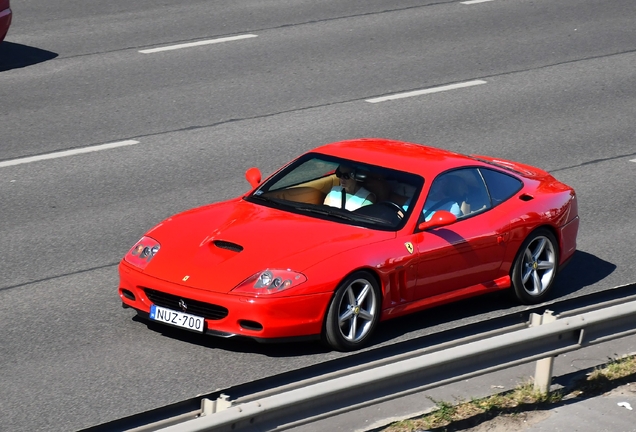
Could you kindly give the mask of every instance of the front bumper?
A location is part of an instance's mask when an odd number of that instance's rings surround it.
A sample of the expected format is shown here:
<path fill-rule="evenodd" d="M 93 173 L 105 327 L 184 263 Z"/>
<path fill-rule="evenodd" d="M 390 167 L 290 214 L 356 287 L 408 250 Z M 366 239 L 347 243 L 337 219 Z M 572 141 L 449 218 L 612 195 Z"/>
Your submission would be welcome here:
<path fill-rule="evenodd" d="M 314 337 L 321 334 L 324 315 L 331 299 L 332 292 L 301 296 L 275 297 L 253 297 L 228 293 L 219 293 L 206 291 L 164 281 L 150 276 L 122 261 L 119 267 L 120 278 L 119 293 L 123 305 L 134 309 L 143 317 L 147 318 L 152 304 L 148 294 L 157 300 L 156 294 L 161 292 L 163 304 L 158 305 L 170 308 L 173 300 L 172 308 L 178 310 L 175 303 L 180 299 L 194 302 L 199 306 L 204 306 L 200 310 L 214 310 L 211 314 L 206 312 L 205 321 L 205 334 L 223 337 L 242 336 L 264 341 L 278 339 Z"/>

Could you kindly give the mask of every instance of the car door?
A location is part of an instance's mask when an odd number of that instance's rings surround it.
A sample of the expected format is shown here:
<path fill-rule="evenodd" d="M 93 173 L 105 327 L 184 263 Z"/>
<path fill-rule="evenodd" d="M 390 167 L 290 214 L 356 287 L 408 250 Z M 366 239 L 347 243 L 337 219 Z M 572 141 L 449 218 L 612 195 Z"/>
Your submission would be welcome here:
<path fill-rule="evenodd" d="M 464 179 L 466 192 L 458 206 L 463 209 L 456 222 L 446 226 L 429 229 L 414 236 L 417 253 L 417 279 L 414 298 L 419 299 L 433 296 L 447 294 L 457 290 L 490 283 L 496 278 L 505 254 L 505 247 L 509 229 L 509 217 L 496 207 L 492 207 L 483 178 L 478 168 L 467 168 L 442 174 L 433 181 L 440 181 L 445 174 Z"/>

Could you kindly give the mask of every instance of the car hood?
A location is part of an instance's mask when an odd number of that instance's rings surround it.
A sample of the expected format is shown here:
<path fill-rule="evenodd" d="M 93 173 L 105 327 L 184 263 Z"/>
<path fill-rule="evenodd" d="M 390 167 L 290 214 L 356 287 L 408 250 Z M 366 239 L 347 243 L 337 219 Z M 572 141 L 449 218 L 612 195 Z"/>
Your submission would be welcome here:
<path fill-rule="evenodd" d="M 242 199 L 236 199 L 191 210 L 172 217 L 164 221 L 146 234 L 160 243 L 160 249 L 145 269 L 145 273 L 160 279 L 196 288 L 217 292 L 228 292 L 250 276 L 266 269 L 287 269 L 300 272 L 323 260 L 356 247 L 395 237 L 395 232 L 379 231 L 292 213 L 248 202 Z"/>

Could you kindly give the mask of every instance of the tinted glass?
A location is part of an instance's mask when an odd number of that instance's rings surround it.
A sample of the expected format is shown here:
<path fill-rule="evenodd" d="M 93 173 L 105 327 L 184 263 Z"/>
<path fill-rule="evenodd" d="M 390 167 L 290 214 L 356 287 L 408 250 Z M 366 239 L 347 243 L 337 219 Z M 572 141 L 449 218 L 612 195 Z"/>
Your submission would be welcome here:
<path fill-rule="evenodd" d="M 434 180 L 429 191 L 421 220 L 422 221 L 430 219 L 436 210 L 445 210 L 449 211 L 459 218 L 465 217 L 489 209 L 491 206 L 487 190 L 481 175 L 477 168 L 465 168 L 451 171 L 442 174 Z"/>
<path fill-rule="evenodd" d="M 277 173 L 245 199 L 258 204 L 275 207 L 281 210 L 299 213 L 312 217 L 332 220 L 339 223 L 345 223 L 383 230 L 400 229 L 413 212 L 413 205 L 416 201 L 423 184 L 423 178 L 407 172 L 399 171 L 316 153 L 310 153 L 301 157 Z"/>
<path fill-rule="evenodd" d="M 514 177 L 494 170 L 486 169 L 480 169 L 487 186 L 493 206 L 498 204 L 508 199 L 521 189 L 523 185 L 521 181 Z"/>

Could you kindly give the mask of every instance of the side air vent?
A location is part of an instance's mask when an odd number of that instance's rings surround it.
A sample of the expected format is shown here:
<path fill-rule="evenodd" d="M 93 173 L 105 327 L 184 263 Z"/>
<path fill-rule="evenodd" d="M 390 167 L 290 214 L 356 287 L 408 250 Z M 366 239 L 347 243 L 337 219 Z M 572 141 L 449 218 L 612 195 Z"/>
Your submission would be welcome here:
<path fill-rule="evenodd" d="M 525 201 L 530 201 L 534 199 L 534 197 L 530 195 L 523 193 L 519 198 L 520 200 Z"/>
<path fill-rule="evenodd" d="M 223 249 L 225 249 L 236 252 L 242 252 L 244 248 L 238 244 L 226 241 L 218 240 L 214 240 L 213 243 L 216 247 Z"/>

